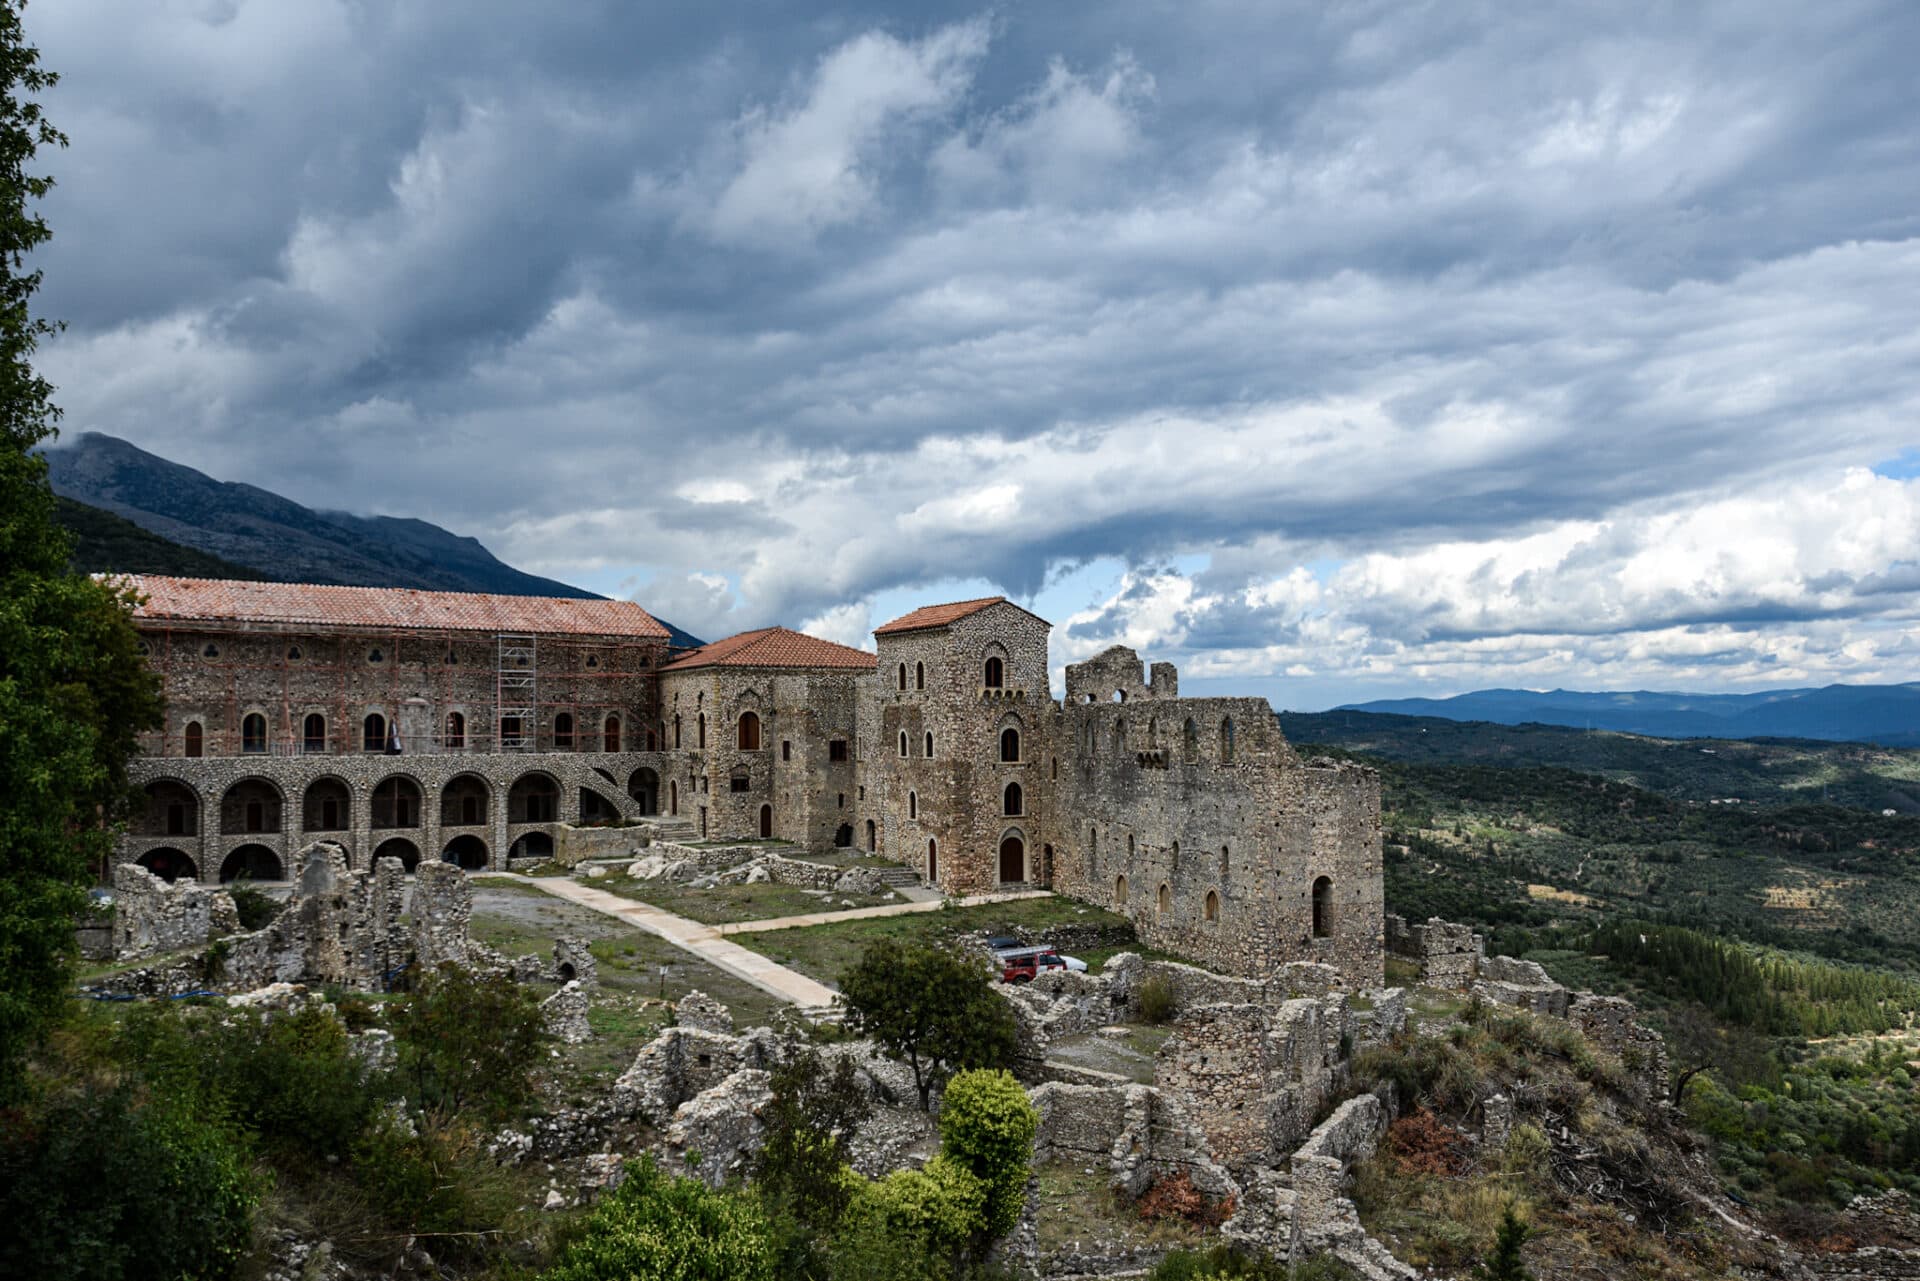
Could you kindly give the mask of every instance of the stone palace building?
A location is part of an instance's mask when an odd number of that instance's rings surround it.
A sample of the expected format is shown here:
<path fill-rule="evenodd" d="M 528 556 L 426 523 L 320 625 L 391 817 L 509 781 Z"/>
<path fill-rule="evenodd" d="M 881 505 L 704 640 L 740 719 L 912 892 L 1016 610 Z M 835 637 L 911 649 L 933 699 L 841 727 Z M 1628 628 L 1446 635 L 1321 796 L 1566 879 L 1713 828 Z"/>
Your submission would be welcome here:
<path fill-rule="evenodd" d="M 136 576 L 143 648 L 165 684 L 166 720 L 132 767 L 148 801 L 121 843 L 121 856 L 167 877 L 283 879 L 292 853 L 316 837 L 339 841 L 362 869 L 381 857 L 441 859 L 477 870 L 548 858 L 566 827 L 644 821 L 671 840 L 778 839 L 804 847 L 855 846 L 907 866 L 950 895 L 1038 885 L 1128 915 L 1147 942 L 1256 978 L 1291 960 L 1325 961 L 1362 986 L 1381 982 L 1383 910 L 1379 782 L 1369 769 L 1294 754 L 1264 698 L 1181 698 L 1175 669 L 1117 647 L 1065 670 L 1065 702 L 1050 697 L 1047 622 L 1001 597 L 919 608 L 874 630 L 877 654 L 774 627 L 685 650 L 637 603 Z"/>

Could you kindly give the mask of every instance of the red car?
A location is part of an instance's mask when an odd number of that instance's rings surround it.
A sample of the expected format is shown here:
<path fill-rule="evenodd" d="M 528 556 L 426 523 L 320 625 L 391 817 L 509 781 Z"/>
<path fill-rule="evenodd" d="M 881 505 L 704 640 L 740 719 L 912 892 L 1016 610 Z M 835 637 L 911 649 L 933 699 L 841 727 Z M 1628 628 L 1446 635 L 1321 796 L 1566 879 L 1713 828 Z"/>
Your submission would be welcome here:
<path fill-rule="evenodd" d="M 1067 962 L 1051 947 L 1030 947 L 1006 950 L 999 953 L 998 958 L 1002 966 L 1002 980 L 1007 983 L 1016 984 L 1029 981 L 1045 970 L 1067 968 Z"/>

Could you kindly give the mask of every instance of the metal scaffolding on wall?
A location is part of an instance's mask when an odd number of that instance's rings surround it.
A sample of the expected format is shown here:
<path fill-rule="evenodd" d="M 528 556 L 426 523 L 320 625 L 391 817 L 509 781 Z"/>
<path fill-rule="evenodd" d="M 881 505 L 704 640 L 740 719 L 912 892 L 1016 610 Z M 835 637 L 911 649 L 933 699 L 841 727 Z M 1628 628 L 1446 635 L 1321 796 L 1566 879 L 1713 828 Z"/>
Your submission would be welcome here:
<path fill-rule="evenodd" d="M 495 724 L 500 750 L 526 750 L 538 738 L 537 708 L 538 639 L 533 635 L 502 635 L 496 637 L 497 648 Z"/>

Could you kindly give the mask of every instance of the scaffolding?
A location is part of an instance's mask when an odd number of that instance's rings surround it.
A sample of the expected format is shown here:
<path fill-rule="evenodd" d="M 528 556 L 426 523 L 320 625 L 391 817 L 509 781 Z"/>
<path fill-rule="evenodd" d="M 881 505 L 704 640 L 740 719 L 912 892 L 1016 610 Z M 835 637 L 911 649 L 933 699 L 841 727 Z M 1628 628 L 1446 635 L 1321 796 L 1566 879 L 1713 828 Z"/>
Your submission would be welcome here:
<path fill-rule="evenodd" d="M 496 637 L 497 648 L 495 724 L 500 748 L 504 751 L 525 751 L 537 739 L 538 681 L 538 640 L 534 635 L 502 635 Z"/>

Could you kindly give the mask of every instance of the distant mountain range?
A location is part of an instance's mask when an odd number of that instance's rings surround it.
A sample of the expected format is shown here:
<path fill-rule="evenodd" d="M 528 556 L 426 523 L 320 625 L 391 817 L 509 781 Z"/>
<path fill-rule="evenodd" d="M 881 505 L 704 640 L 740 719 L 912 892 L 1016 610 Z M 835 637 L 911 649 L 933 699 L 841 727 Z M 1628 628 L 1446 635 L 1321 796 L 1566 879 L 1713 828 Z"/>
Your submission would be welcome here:
<path fill-rule="evenodd" d="M 1511 725 L 1532 723 L 1616 731 L 1666 738 L 1782 738 L 1867 742 L 1890 746 L 1920 746 L 1920 682 L 1897 685 L 1834 685 L 1743 694 L 1697 694 L 1641 691 L 1621 692 L 1482 690 L 1443 699 L 1378 700 L 1335 709 Z"/>
<path fill-rule="evenodd" d="M 76 536 L 75 566 L 90 571 L 139 572 L 587 599 L 600 597 L 569 584 L 519 571 L 497 559 L 479 542 L 422 520 L 315 510 L 255 486 L 220 481 L 108 435 L 88 431 L 46 451 L 51 487 L 61 499 L 59 519 Z M 697 646 L 701 641 L 663 621 L 679 646 Z"/>

